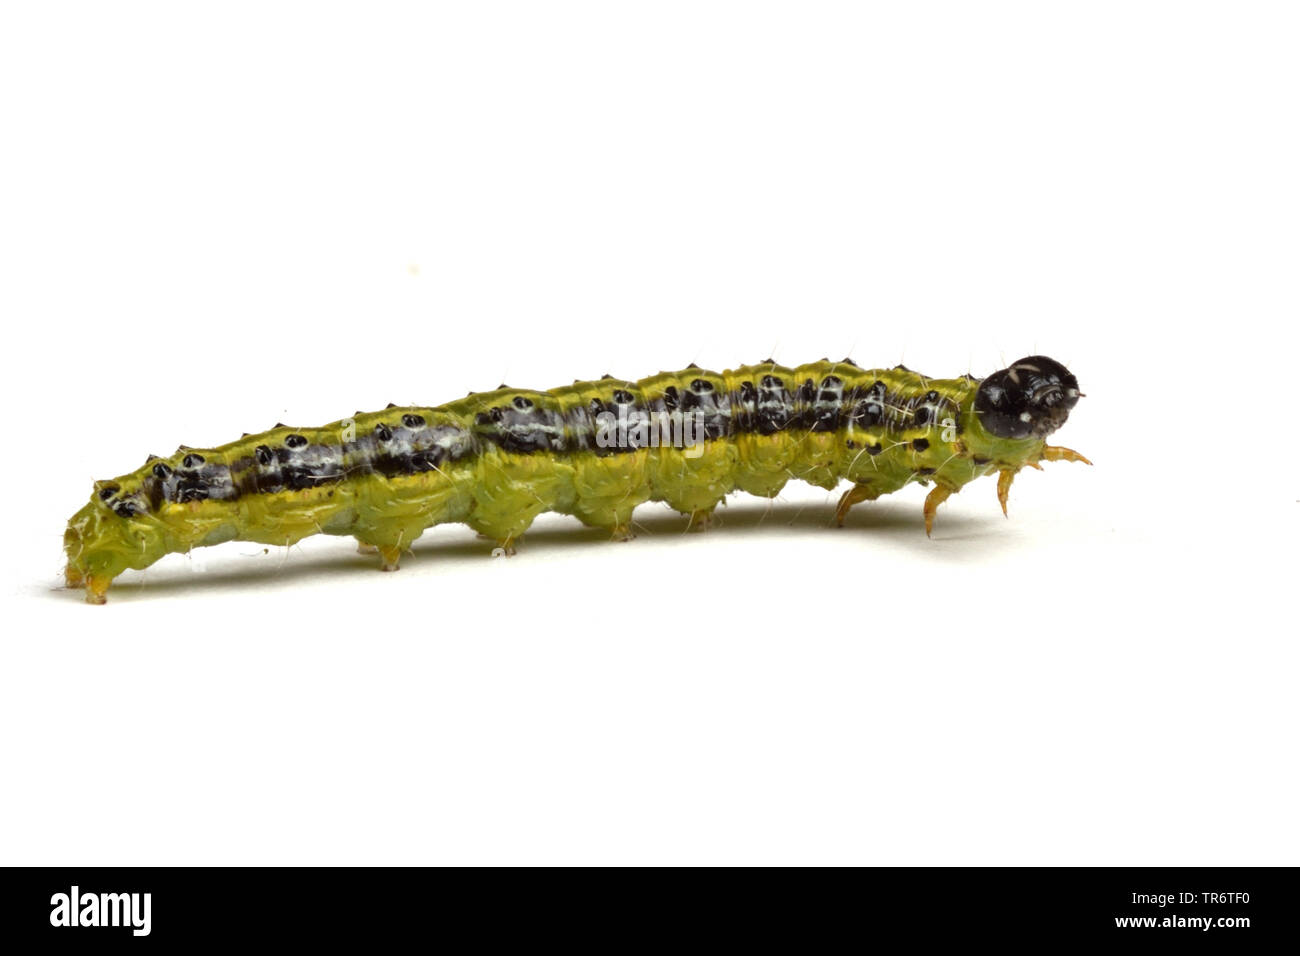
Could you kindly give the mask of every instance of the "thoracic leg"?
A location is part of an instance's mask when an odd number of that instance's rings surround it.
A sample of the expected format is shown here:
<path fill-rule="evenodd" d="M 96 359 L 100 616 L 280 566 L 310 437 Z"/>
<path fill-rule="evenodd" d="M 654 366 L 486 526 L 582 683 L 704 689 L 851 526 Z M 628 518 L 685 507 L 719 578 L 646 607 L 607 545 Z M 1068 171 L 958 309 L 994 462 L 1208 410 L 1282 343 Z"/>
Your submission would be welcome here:
<path fill-rule="evenodd" d="M 928 494 L 924 504 L 924 517 L 927 536 L 931 536 L 934 520 L 938 507 L 942 503 L 954 493 L 955 489 L 936 483 L 934 488 Z"/>
<path fill-rule="evenodd" d="M 1082 462 L 1089 465 L 1093 465 L 1091 461 L 1081 454 L 1071 449 L 1059 446 L 1044 446 L 1042 450 L 1042 459 L 1052 461 L 1073 461 Z"/>
<path fill-rule="evenodd" d="M 1004 469 L 999 474 L 997 489 L 997 494 L 1004 516 L 1008 516 L 1007 507 L 1009 492 L 1015 477 L 1017 471 L 1010 469 Z"/>
<path fill-rule="evenodd" d="M 849 511 L 856 503 L 873 500 L 878 496 L 870 490 L 868 485 L 860 484 L 855 484 L 843 494 L 837 506 L 835 514 L 836 526 L 843 527 Z"/>
<path fill-rule="evenodd" d="M 1007 512 L 1007 503 L 1010 489 L 1019 468 L 1007 468 L 1000 471 L 997 489 L 998 498 L 1005 517 L 1009 516 Z M 1040 465 L 1036 462 L 1030 461 L 1027 465 L 1037 470 L 1042 470 Z"/>
<path fill-rule="evenodd" d="M 1091 461 L 1081 454 L 1071 449 L 1059 446 L 1051 446 L 1045 445 L 1042 450 L 1040 460 L 1055 461 L 1078 461 L 1092 466 Z M 1007 505 L 1010 488 L 1018 469 L 1004 469 L 1000 471 L 997 489 L 998 498 L 1004 514 L 1007 515 Z M 1027 465 L 1041 471 L 1041 467 L 1036 461 L 1029 461 Z"/>

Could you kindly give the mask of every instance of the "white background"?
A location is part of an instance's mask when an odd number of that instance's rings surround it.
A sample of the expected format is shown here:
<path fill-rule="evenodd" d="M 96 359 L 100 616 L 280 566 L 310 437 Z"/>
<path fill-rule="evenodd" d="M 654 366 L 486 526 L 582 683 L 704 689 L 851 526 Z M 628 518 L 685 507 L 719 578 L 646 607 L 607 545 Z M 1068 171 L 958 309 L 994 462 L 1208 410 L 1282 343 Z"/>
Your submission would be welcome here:
<path fill-rule="evenodd" d="M 4 323 L 4 630 L 0 665 L 0 862 L 35 864 L 467 863 L 1297 864 L 1296 436 L 1293 422 L 1300 208 L 1295 7 L 1266 3 L 656 4 L 9 5 L 0 21 L 0 306 Z M 545 517 L 510 561 L 458 525 L 428 533 L 397 575 L 381 575 L 343 539 L 312 539 L 287 552 L 235 543 L 124 576 L 100 608 L 59 587 L 61 528 L 99 479 L 134 470 L 147 454 L 221 443 L 278 422 L 318 424 L 389 403 L 437 403 L 499 383 L 547 388 L 579 377 L 842 356 L 944 376 L 988 372 L 1038 350 L 1069 364 L 1087 395 L 1058 437 L 1097 465 L 1056 464 L 1018 478 L 1006 521 L 988 479 L 948 502 L 927 541 L 918 487 L 855 510 L 846 530 L 828 530 L 835 494 L 793 486 L 774 504 L 737 497 L 700 537 L 659 505 L 643 509 L 639 540 L 615 546 L 568 518 Z"/>

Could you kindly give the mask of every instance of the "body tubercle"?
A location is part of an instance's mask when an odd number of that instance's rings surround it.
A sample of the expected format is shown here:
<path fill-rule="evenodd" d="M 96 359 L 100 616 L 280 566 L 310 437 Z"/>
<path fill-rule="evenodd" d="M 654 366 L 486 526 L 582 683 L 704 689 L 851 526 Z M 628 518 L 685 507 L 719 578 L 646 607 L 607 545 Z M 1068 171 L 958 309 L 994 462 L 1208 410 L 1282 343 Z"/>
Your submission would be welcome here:
<path fill-rule="evenodd" d="M 312 429 L 282 426 L 212 449 L 182 448 L 119 478 L 97 482 L 91 499 L 70 521 L 64 538 L 67 585 L 85 588 L 88 602 L 103 603 L 111 580 L 127 569 L 144 569 L 166 555 L 236 539 L 285 546 L 317 533 L 354 536 L 363 549 L 378 551 L 384 570 L 396 569 L 402 552 L 430 526 L 463 522 L 509 553 L 539 513 L 556 510 L 626 540 L 634 508 L 647 501 L 663 501 L 702 528 L 717 505 L 734 490 L 772 498 L 792 479 L 831 489 L 846 479 L 853 483 L 836 510 L 840 524 L 853 504 L 896 491 L 913 481 L 934 486 L 924 505 L 927 534 L 939 503 L 972 480 L 996 472 L 1003 510 L 1013 474 L 1042 460 L 1083 460 L 1082 455 L 1044 443 L 1081 397 L 1075 377 L 1051 358 L 1031 356 L 985 378 L 931 379 L 905 368 L 862 369 L 849 360 L 785 367 L 770 361 L 719 373 L 693 367 L 629 382 L 606 377 L 544 392 L 503 387 L 436 407 L 391 407 Z"/>

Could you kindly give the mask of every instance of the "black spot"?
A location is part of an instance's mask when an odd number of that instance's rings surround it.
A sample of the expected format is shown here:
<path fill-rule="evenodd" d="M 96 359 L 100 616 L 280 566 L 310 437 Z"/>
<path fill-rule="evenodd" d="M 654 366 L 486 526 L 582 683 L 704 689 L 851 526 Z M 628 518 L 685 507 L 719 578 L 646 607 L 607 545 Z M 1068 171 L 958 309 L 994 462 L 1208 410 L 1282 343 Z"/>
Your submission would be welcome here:
<path fill-rule="evenodd" d="M 524 411 L 532 408 L 534 404 L 531 400 L 523 396 L 517 396 L 513 401 L 515 408 Z"/>
<path fill-rule="evenodd" d="M 813 382 L 810 377 L 798 388 L 797 396 L 799 400 L 806 403 L 811 401 L 815 398 L 816 390 Z"/>
<path fill-rule="evenodd" d="M 129 518 L 134 517 L 137 513 L 135 506 L 128 502 L 121 502 L 113 509 L 117 515 L 123 518 Z"/>
<path fill-rule="evenodd" d="M 499 407 L 494 407 L 490 409 L 489 413 L 491 420 L 496 423 L 500 423 L 503 419 L 503 410 Z"/>
<path fill-rule="evenodd" d="M 391 440 L 393 436 L 392 430 L 388 424 L 380 423 L 375 426 L 374 431 L 380 442 L 387 442 Z"/>
<path fill-rule="evenodd" d="M 205 463 L 205 457 L 196 453 L 186 454 L 181 463 L 185 468 L 190 469 L 194 468 Z"/>
<path fill-rule="evenodd" d="M 843 383 L 842 379 L 834 375 L 828 375 L 823 380 L 820 387 L 823 389 L 838 389 Z"/>
<path fill-rule="evenodd" d="M 418 452 L 410 456 L 409 463 L 409 469 L 413 472 L 424 472 L 436 470 L 447 455 L 442 449 L 433 448 Z"/>
<path fill-rule="evenodd" d="M 885 409 L 884 404 L 887 394 L 884 384 L 877 380 L 873 385 L 862 394 L 863 396 L 855 405 L 851 416 L 854 423 L 860 427 L 876 427 L 882 424 L 885 418 Z"/>
<path fill-rule="evenodd" d="M 914 470 L 916 474 L 925 476 L 929 476 L 935 474 L 936 470 L 935 468 L 920 468 Z"/>
<path fill-rule="evenodd" d="M 868 454 L 874 456 L 880 454 L 883 450 L 883 445 L 869 445 L 865 447 Z"/>
<path fill-rule="evenodd" d="M 712 384 L 706 380 L 696 378 L 690 384 L 691 390 L 697 393 L 704 393 L 711 392 L 715 389 Z"/>
<path fill-rule="evenodd" d="M 757 391 L 752 381 L 746 381 L 741 384 L 740 397 L 741 401 L 746 402 L 753 402 L 757 400 Z"/>
<path fill-rule="evenodd" d="M 768 389 L 780 388 L 784 387 L 784 383 L 781 378 L 770 375 L 766 375 L 761 380 L 761 384 L 763 388 Z"/>
<path fill-rule="evenodd" d="M 152 468 L 153 475 L 160 479 L 167 479 L 172 473 L 171 468 L 165 464 L 159 463 Z"/>
<path fill-rule="evenodd" d="M 266 445 L 260 445 L 255 450 L 255 456 L 258 464 L 264 467 L 270 466 L 275 460 L 275 456 L 272 450 Z"/>
<path fill-rule="evenodd" d="M 405 427 L 413 429 L 422 427 L 426 424 L 424 417 L 416 414 L 406 414 L 402 416 L 402 423 Z"/>
<path fill-rule="evenodd" d="M 671 410 L 675 410 L 679 404 L 679 393 L 677 387 L 669 385 L 664 391 L 663 400 L 665 407 Z"/>
<path fill-rule="evenodd" d="M 618 389 L 613 394 L 613 399 L 617 404 L 624 405 L 630 405 L 634 402 L 634 398 L 632 394 L 626 390 Z"/>
<path fill-rule="evenodd" d="M 291 434 L 284 439 L 284 443 L 288 448 L 293 449 L 304 447 L 308 444 L 308 439 L 304 436 L 297 434 Z"/>
<path fill-rule="evenodd" d="M 98 493 L 98 497 L 102 500 L 107 500 L 113 496 L 119 489 L 115 487 L 104 487 Z"/>
<path fill-rule="evenodd" d="M 974 457 L 973 462 L 975 465 L 980 466 L 988 464 L 992 459 L 978 457 Z"/>
<path fill-rule="evenodd" d="M 914 415 L 914 423 L 918 426 L 923 426 L 928 424 L 930 419 L 930 408 L 922 406 L 916 409 Z"/>
<path fill-rule="evenodd" d="M 494 417 L 488 413 L 480 412 L 475 416 L 475 424 L 481 426 L 488 426 L 494 423 Z"/>
<path fill-rule="evenodd" d="M 923 438 L 913 439 L 912 445 L 914 450 L 920 452 L 926 451 L 931 446 L 928 440 Z"/>

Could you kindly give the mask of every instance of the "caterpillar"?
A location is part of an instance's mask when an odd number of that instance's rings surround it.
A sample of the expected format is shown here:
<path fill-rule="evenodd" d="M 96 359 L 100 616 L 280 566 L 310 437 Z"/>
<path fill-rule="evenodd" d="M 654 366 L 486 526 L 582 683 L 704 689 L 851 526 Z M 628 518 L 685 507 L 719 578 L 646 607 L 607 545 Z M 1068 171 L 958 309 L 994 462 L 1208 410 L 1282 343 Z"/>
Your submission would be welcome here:
<path fill-rule="evenodd" d="M 363 552 L 378 554 L 382 570 L 397 570 L 402 553 L 430 526 L 464 522 L 509 555 L 539 513 L 564 512 L 621 540 L 630 539 L 632 511 L 646 501 L 662 501 L 687 516 L 689 529 L 707 528 L 716 505 L 735 490 L 771 499 L 793 478 L 830 490 L 849 480 L 834 517 L 841 526 L 851 507 L 916 483 L 933 484 L 922 509 L 928 536 L 939 504 L 976 478 L 998 472 L 997 495 L 1005 515 L 1012 479 L 1021 468 L 1055 460 L 1091 462 L 1075 451 L 1045 444 L 1081 397 L 1077 380 L 1062 364 L 1044 356 L 1028 356 L 985 378 L 930 379 L 901 365 L 888 370 L 860 368 L 849 359 L 786 368 L 770 360 L 717 374 L 694 366 L 632 382 L 606 377 L 544 392 L 505 387 L 435 407 L 396 407 L 355 416 L 316 429 L 283 426 L 208 450 L 182 446 L 169 458 L 152 456 L 135 472 L 95 483 L 90 501 L 70 519 L 64 538 L 67 586 L 84 589 L 87 602 L 103 605 L 111 581 L 127 569 L 144 569 L 167 554 L 237 540 L 287 546 L 313 534 L 354 536 Z"/>

